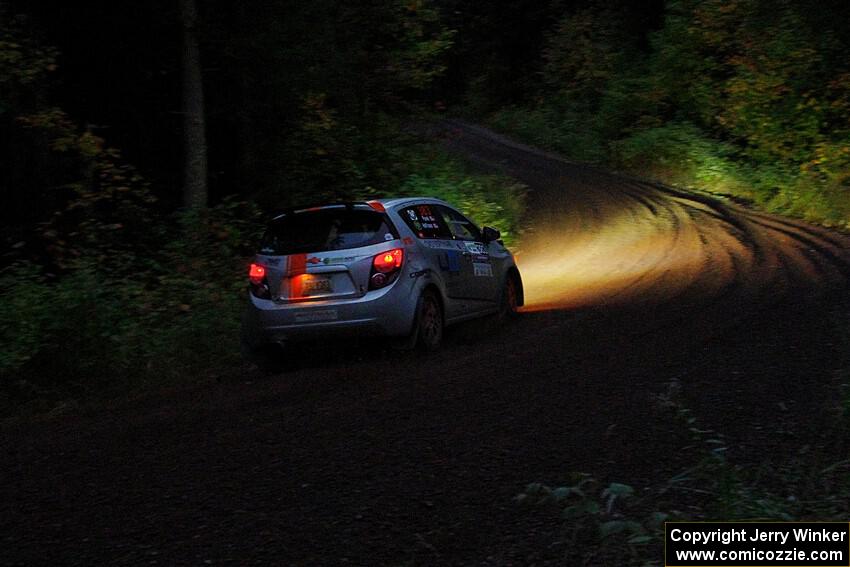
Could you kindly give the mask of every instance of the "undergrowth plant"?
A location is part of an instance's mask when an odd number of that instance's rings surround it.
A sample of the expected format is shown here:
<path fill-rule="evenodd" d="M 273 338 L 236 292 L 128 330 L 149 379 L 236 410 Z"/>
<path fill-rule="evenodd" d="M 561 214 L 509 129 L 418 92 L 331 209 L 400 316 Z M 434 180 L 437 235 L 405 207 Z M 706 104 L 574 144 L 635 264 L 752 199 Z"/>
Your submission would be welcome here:
<path fill-rule="evenodd" d="M 529 484 L 515 499 L 519 504 L 543 507 L 555 506 L 560 510 L 563 527 L 561 541 L 565 560 L 576 565 L 618 564 L 648 566 L 661 564 L 665 521 L 728 521 L 737 520 L 760 521 L 829 520 L 842 521 L 850 511 L 850 458 L 847 454 L 847 397 L 840 398 L 834 430 L 802 447 L 796 459 L 762 468 L 733 463 L 727 455 L 729 447 L 722 433 L 701 426 L 693 411 L 683 403 L 681 382 L 674 380 L 669 383 L 666 391 L 656 396 L 656 405 L 687 433 L 690 444 L 681 450 L 691 454 L 693 465 L 658 484 L 637 489 L 615 481 L 604 486 L 590 474 L 573 473 L 565 486 L 551 487 L 538 483 Z M 846 372 L 839 376 L 846 397 Z"/>

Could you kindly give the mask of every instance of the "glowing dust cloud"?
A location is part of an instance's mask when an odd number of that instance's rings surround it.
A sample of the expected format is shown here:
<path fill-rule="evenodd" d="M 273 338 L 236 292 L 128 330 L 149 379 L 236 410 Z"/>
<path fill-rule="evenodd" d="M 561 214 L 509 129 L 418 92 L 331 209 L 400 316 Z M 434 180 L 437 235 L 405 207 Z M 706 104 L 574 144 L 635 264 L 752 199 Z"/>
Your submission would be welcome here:
<path fill-rule="evenodd" d="M 699 286 L 707 293 L 715 292 L 728 282 L 734 273 L 735 260 L 731 254 L 746 255 L 744 249 L 735 250 L 734 241 L 722 249 L 709 252 L 705 241 L 691 224 L 676 222 L 670 218 L 657 217 L 643 218 L 624 213 L 620 218 L 606 220 L 598 226 L 585 228 L 567 227 L 539 230 L 530 241 L 524 242 L 517 259 L 524 283 L 525 310 L 564 309 L 633 301 L 662 301 L 681 292 L 699 280 Z"/>

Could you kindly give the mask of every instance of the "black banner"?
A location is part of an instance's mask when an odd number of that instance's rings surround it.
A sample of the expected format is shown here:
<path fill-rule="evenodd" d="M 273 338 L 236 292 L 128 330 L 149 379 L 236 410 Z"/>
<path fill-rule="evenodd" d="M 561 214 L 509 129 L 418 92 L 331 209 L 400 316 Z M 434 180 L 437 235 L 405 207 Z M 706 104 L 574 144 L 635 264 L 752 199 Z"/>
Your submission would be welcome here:
<path fill-rule="evenodd" d="M 842 522 L 667 522 L 665 526 L 665 567 L 700 567 L 707 566 L 763 567 L 786 566 L 815 567 L 850 567 L 850 523 Z"/>

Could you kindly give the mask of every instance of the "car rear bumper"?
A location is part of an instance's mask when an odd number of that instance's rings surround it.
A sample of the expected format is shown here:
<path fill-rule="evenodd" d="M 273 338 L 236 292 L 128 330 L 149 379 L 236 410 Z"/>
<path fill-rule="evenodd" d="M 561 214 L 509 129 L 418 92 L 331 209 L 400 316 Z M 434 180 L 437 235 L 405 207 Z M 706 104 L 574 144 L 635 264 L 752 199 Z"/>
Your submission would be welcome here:
<path fill-rule="evenodd" d="M 343 338 L 349 336 L 407 336 L 412 330 L 418 297 L 413 280 L 403 278 L 382 290 L 374 291 L 358 298 L 285 303 L 259 299 L 249 293 L 249 303 L 243 317 L 243 340 L 250 346 L 258 346 L 268 343 L 283 343 L 292 341 L 325 338 Z"/>

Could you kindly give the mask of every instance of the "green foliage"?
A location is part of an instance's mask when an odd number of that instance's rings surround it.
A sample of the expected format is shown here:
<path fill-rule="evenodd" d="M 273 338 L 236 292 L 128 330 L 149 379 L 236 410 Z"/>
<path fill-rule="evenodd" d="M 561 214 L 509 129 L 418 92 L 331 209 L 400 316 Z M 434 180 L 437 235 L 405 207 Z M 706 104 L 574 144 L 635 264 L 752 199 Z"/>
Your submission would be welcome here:
<path fill-rule="evenodd" d="M 84 250 L 61 277 L 46 278 L 34 264 L 17 264 L 0 273 L 0 323 L 3 329 L 0 362 L 0 393 L 16 400 L 86 398 L 120 395 L 149 383 L 165 384 L 204 378 L 239 360 L 238 327 L 244 300 L 245 259 L 252 250 L 262 226 L 256 207 L 229 200 L 219 206 L 206 210 L 179 214 L 158 226 L 150 226 L 160 241 L 156 251 L 111 250 L 104 242 Z M 133 266 L 134 270 L 113 270 L 114 265 Z M 118 263 L 111 256 L 124 256 Z"/>
<path fill-rule="evenodd" d="M 154 376 L 170 381 L 181 381 L 186 375 L 214 373 L 219 366 L 231 365 L 239 359 L 238 326 L 245 299 L 245 275 L 247 259 L 255 250 L 255 245 L 264 226 L 258 209 L 252 205 L 235 201 L 226 201 L 219 206 L 204 210 L 179 213 L 174 220 L 177 230 L 170 233 L 161 253 L 145 260 L 149 267 L 147 273 L 139 275 L 145 283 L 133 289 L 136 294 L 134 318 L 138 323 L 130 340 L 142 346 L 148 368 Z"/>
<path fill-rule="evenodd" d="M 0 322 L 3 327 L 3 353 L 0 357 L 0 392 L 26 398 L 41 396 L 72 397 L 89 388 L 96 388 L 111 376 L 120 378 L 123 367 L 122 360 L 128 346 L 121 341 L 128 329 L 128 319 L 120 315 L 125 298 L 117 281 L 102 281 L 96 269 L 86 265 L 59 281 L 47 281 L 33 265 L 16 265 L 0 273 L 0 287 L 4 300 L 0 306 Z M 29 372 L 18 373 L 21 368 L 29 368 Z"/>
<path fill-rule="evenodd" d="M 491 119 L 494 125 L 535 143 L 558 150 L 577 160 L 608 164 L 670 183 L 737 195 L 755 201 L 766 208 L 829 225 L 850 227 L 850 60 L 846 59 L 847 37 L 833 22 L 812 15 L 805 2 L 768 2 L 764 0 L 676 0 L 666 4 L 663 27 L 649 35 L 650 50 L 639 50 L 605 9 L 588 8 L 570 14 L 557 25 L 543 52 L 545 91 L 531 108 L 504 108 Z"/>
<path fill-rule="evenodd" d="M 289 170 L 267 194 L 262 196 L 262 201 L 279 208 L 287 205 L 373 198 L 382 193 L 390 192 L 407 175 L 410 161 L 407 155 L 415 144 L 413 138 L 402 131 L 397 122 L 386 114 L 375 113 L 368 124 L 342 120 L 337 111 L 328 105 L 324 95 L 310 95 L 304 100 L 305 114 L 299 127 L 288 142 L 288 150 L 293 156 Z"/>
<path fill-rule="evenodd" d="M 446 68 L 446 54 L 453 41 L 454 31 L 446 27 L 432 3 L 426 0 L 393 0 L 365 3 L 342 3 L 330 0 L 288 4 L 269 4 L 240 11 L 238 41 L 211 44 L 213 52 L 225 51 L 231 80 L 245 101 L 240 116 L 233 116 L 233 127 L 243 135 L 239 141 L 241 176 L 250 182 L 245 193 L 271 208 L 285 207 L 293 204 L 372 196 L 374 188 L 387 189 L 400 180 L 395 149 L 405 142 L 393 115 L 403 115 L 407 120 L 417 112 L 418 102 Z M 211 15 L 211 25 L 221 37 L 232 33 L 233 21 L 217 19 L 230 13 L 223 9 L 220 16 Z M 223 114 L 232 114 L 232 100 L 211 94 L 211 107 L 224 106 Z"/>
<path fill-rule="evenodd" d="M 54 52 L 20 38 L 13 43 L 3 36 L 1 80 L 15 88 L 16 101 L 4 126 L 25 153 L 37 156 L 26 175 L 41 193 L 42 218 L 37 216 L 26 239 L 14 254 L 7 254 L 0 276 L 0 321 L 2 325 L 0 357 L 0 397 L 17 403 L 43 399 L 47 405 L 62 400 L 121 395 L 150 382 L 171 383 L 214 373 L 219 363 L 232 363 L 238 358 L 237 329 L 243 299 L 245 261 L 263 225 L 256 207 L 228 200 L 216 207 L 202 211 L 168 214 L 161 210 L 141 174 L 88 129 L 82 130 L 62 110 L 47 106 L 35 96 L 43 87 L 36 85 L 52 67 Z M 28 57 L 13 57 L 17 45 Z M 29 99 L 20 94 L 31 92 Z"/>
<path fill-rule="evenodd" d="M 432 150 L 428 160 L 420 160 L 412 165 L 413 171 L 400 186 L 398 194 L 404 196 L 428 196 L 442 199 L 456 206 L 480 226 L 489 226 L 499 230 L 506 245 L 510 246 L 516 243 L 521 231 L 521 220 L 524 212 L 526 191 L 525 186 L 504 176 L 473 174 L 456 161 L 443 153 Z"/>
<path fill-rule="evenodd" d="M 699 188 L 720 193 L 728 193 L 750 197 L 749 176 L 740 164 L 731 159 L 734 149 L 729 146 L 712 140 L 691 123 L 679 123 L 673 122 L 659 127 L 641 130 L 611 144 L 611 160 L 619 168 L 655 178 L 677 186 Z"/>
<path fill-rule="evenodd" d="M 661 512 L 646 513 L 635 505 L 636 499 L 634 488 L 628 485 L 614 482 L 601 490 L 597 480 L 589 475 L 574 472 L 571 485 L 553 488 L 537 483 L 530 484 L 515 499 L 520 505 L 555 506 L 560 509 L 563 522 L 563 538 L 559 543 L 564 549 L 564 559 L 572 564 L 640 564 L 642 559 L 656 553 L 663 536 L 664 522 L 669 516 Z"/>
<path fill-rule="evenodd" d="M 26 30 L 26 21 L 22 18 L 9 18 L 0 6 L 0 116 L 33 107 L 41 96 L 41 91 L 49 73 L 56 69 L 57 50 L 39 44 Z"/>
<path fill-rule="evenodd" d="M 822 437 L 811 439 L 792 460 L 756 467 L 737 464 L 728 459 L 726 441 L 721 433 L 701 426 L 696 416 L 682 401 L 682 384 L 673 380 L 665 392 L 657 396 L 658 408 L 668 415 L 674 425 L 687 433 L 691 442 L 683 451 L 695 464 L 664 481 L 637 489 L 615 481 L 602 490 L 597 478 L 581 473 L 573 473 L 564 486 L 553 488 L 537 483 L 530 484 L 514 501 L 526 505 L 559 510 L 563 528 L 562 548 L 569 564 L 655 565 L 661 556 L 665 521 L 794 521 L 798 520 L 839 521 L 846 517 L 850 500 L 850 459 L 840 459 L 846 452 L 848 438 L 846 398 L 840 401 L 833 430 L 825 431 Z M 837 328 L 847 330 L 846 305 L 835 312 Z M 846 392 L 846 373 L 840 369 L 838 377 Z M 843 334 L 850 340 L 850 332 Z"/>
<path fill-rule="evenodd" d="M 146 182 L 131 164 L 125 163 L 116 149 L 106 147 L 103 140 L 88 131 L 80 131 L 62 110 L 50 108 L 35 113 L 19 117 L 17 122 L 33 135 L 43 139 L 50 151 L 46 157 L 58 165 L 53 175 L 60 184 L 55 188 L 53 197 L 58 207 L 40 226 L 40 238 L 55 268 L 63 269 L 86 253 L 92 255 L 97 251 L 98 262 L 110 262 L 113 269 L 119 269 L 116 263 L 127 260 L 120 252 L 138 251 L 153 239 L 151 206 L 155 201 Z"/>
<path fill-rule="evenodd" d="M 44 300 L 50 294 L 45 294 L 45 285 L 36 267 L 31 265 L 15 265 L 5 270 L 0 276 L 0 294 L 4 299 L 0 304 L 0 343 L 3 347 L 0 351 L 0 375 L 16 369 L 26 363 L 40 348 L 45 334 L 44 329 L 51 320 L 51 303 Z"/>
<path fill-rule="evenodd" d="M 479 174 L 431 144 L 424 144 L 412 135 L 405 133 L 395 121 L 386 115 L 376 115 L 374 124 L 361 127 L 339 123 L 337 112 L 326 106 L 324 97 L 309 97 L 306 103 L 310 108 L 309 118 L 292 140 L 292 145 L 306 149 L 292 171 L 293 175 L 282 183 L 299 182 L 301 186 L 285 192 L 292 196 L 287 204 L 304 204 L 306 199 L 313 203 L 412 195 L 437 197 L 454 204 L 473 218 L 477 223 L 498 228 L 508 244 L 516 244 L 519 235 L 525 200 L 525 187 L 504 176 Z"/>
<path fill-rule="evenodd" d="M 398 83 L 402 88 L 425 89 L 445 71 L 444 55 L 452 45 L 456 31 L 444 28 L 438 11 L 425 0 L 407 0 L 396 2 L 394 6 L 397 17 L 391 36 L 398 38 L 398 45 L 391 53 L 388 70 L 396 75 Z"/>
<path fill-rule="evenodd" d="M 630 49 L 629 40 L 624 32 L 621 17 L 613 9 L 592 7 L 583 8 L 561 20 L 552 34 L 543 53 L 545 64 L 543 70 L 544 82 L 556 92 L 569 98 L 586 102 L 592 107 L 604 93 L 613 76 L 625 65 Z"/>

